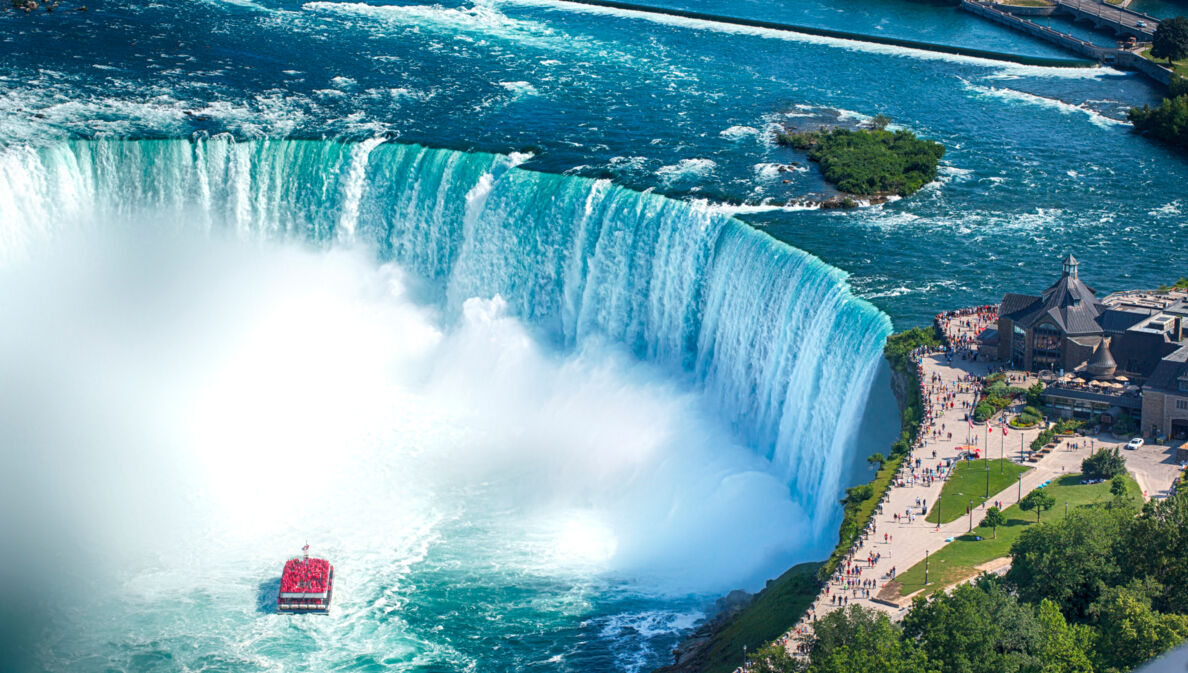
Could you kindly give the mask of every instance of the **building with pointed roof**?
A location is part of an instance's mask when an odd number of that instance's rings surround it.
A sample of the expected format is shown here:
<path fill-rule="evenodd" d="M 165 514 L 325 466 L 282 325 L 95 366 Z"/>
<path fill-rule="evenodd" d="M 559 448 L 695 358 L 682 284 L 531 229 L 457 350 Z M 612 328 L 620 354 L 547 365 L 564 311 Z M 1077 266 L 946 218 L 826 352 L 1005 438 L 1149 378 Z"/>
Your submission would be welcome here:
<path fill-rule="evenodd" d="M 1073 370 L 1086 362 L 1103 339 L 1104 331 L 1099 321 L 1110 309 L 1097 299 L 1095 291 L 1079 278 L 1079 262 L 1071 254 L 1062 259 L 1062 273 L 1059 279 L 1039 296 L 1012 294 L 1005 295 L 1000 308 L 998 326 L 998 355 L 1000 360 L 1008 360 L 1025 370 Z"/>
<path fill-rule="evenodd" d="M 1059 414 L 1078 418 L 1124 413 L 1141 418 L 1143 435 L 1188 440 L 1188 305 L 1188 298 L 1181 294 L 1134 292 L 1117 293 L 1099 301 L 1094 290 L 1080 279 L 1078 260 L 1070 254 L 1061 261 L 1061 276 L 1039 295 L 1007 293 L 1000 304 L 996 344 L 998 360 L 1009 361 L 1019 369 L 1080 374 L 1065 385 L 1052 385 L 1044 394 L 1048 404 Z"/>

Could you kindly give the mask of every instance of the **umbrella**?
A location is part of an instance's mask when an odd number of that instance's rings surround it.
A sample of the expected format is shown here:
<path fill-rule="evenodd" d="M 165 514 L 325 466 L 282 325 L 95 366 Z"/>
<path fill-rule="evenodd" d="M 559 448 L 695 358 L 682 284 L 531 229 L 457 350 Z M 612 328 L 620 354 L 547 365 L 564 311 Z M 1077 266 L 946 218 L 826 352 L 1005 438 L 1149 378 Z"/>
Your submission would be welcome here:
<path fill-rule="evenodd" d="M 1115 380 L 1118 381 L 1125 382 L 1129 381 L 1128 377 L 1120 375 L 1115 377 Z"/>
<path fill-rule="evenodd" d="M 1095 380 L 1091 381 L 1087 384 L 1091 387 L 1100 387 L 1103 385 L 1102 382 Z"/>

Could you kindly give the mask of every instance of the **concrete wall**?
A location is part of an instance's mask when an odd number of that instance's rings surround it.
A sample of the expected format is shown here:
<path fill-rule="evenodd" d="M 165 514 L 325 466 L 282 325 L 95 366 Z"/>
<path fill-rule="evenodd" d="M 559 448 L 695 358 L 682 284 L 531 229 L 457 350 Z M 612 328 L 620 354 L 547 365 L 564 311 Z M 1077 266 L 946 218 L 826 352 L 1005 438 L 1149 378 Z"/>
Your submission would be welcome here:
<path fill-rule="evenodd" d="M 1032 7 L 1002 4 L 995 3 L 993 6 L 997 10 L 1018 16 L 1050 16 L 1058 10 L 1055 5 L 1046 7 Z"/>
<path fill-rule="evenodd" d="M 1155 63 L 1133 52 L 1120 52 L 1116 57 L 1115 63 L 1118 67 L 1136 70 L 1165 85 L 1169 85 L 1171 80 L 1172 72 L 1166 68 Z"/>
<path fill-rule="evenodd" d="M 969 0 L 962 0 L 962 8 L 995 22 L 1003 24 L 1048 42 L 1055 44 L 1080 55 L 1098 61 L 1112 60 L 1112 53 L 1116 50 L 1099 47 L 1088 42 L 998 9 L 992 6 Z"/>

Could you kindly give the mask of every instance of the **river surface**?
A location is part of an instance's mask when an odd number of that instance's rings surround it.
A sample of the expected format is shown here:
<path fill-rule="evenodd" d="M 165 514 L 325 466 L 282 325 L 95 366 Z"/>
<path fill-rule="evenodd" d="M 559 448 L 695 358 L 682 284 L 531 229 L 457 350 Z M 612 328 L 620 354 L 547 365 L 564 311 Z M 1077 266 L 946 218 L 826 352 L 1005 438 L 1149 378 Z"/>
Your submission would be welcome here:
<path fill-rule="evenodd" d="M 74 670 L 640 671 L 668 662 L 670 649 L 729 588 L 753 588 L 796 561 L 823 557 L 834 543 L 841 489 L 865 476 L 864 455 L 884 448 L 896 430 L 878 350 L 889 329 L 926 323 L 936 311 L 1046 287 L 1069 251 L 1099 293 L 1188 276 L 1188 160 L 1131 132 L 1124 111 L 1162 96 L 1141 76 L 1109 69 L 1035 67 L 540 0 L 416 3 L 255 0 L 96 2 L 84 12 L 0 13 L 0 272 L 8 292 L 0 298 L 5 386 L 0 442 L 21 447 L 1 501 L 12 512 L 35 501 L 37 515 L 0 527 L 6 538 L 37 541 L 5 571 L 30 589 L 31 617 L 1 623 L 39 669 Z M 790 200 L 832 192 L 802 154 L 772 143 L 775 128 L 857 123 L 876 114 L 947 146 L 939 180 L 911 198 L 847 212 L 784 207 Z M 664 6 L 1043 57 L 1065 54 L 939 3 L 857 0 L 782 3 L 673 0 Z M 285 619 L 270 613 L 278 568 L 306 541 L 338 565 L 341 589 L 330 617 Z"/>

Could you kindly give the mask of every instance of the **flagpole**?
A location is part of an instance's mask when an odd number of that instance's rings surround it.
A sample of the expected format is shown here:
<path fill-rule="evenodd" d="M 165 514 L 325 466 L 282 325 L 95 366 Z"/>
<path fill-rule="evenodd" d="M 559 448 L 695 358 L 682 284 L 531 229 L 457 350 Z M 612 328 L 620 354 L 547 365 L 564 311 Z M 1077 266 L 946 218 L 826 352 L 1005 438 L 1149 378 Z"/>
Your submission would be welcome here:
<path fill-rule="evenodd" d="M 1005 457 L 1005 447 L 1006 425 L 1001 429 L 1002 433 L 1002 437 L 1000 443 L 1000 475 L 1003 474 L 1004 469 Z"/>

